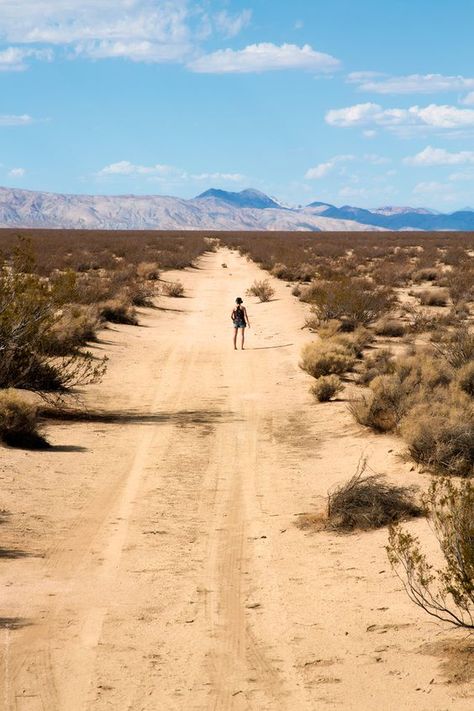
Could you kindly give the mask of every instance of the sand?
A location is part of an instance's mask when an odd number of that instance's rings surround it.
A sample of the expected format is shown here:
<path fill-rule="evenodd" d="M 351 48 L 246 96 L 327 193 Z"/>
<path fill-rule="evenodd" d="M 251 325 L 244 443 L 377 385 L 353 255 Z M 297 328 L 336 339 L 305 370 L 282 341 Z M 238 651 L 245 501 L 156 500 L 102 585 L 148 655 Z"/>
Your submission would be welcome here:
<path fill-rule="evenodd" d="M 298 514 L 321 510 L 328 487 L 352 475 L 362 454 L 373 469 L 399 482 L 427 485 L 428 479 L 399 458 L 404 444 L 395 437 L 371 435 L 355 424 L 347 410 L 346 391 L 336 403 L 317 404 L 309 393 L 310 378 L 298 368 L 299 350 L 310 337 L 304 325 L 304 307 L 284 284 L 273 279 L 275 299 L 265 304 L 246 298 L 251 323 L 245 351 L 233 352 L 230 313 L 234 301 L 262 271 L 236 254 L 224 250 L 202 256 L 196 267 L 175 275 L 186 285 L 186 299 L 159 298 L 157 309 L 142 310 L 140 327 L 113 326 L 102 332 L 94 352 L 111 356 L 104 383 L 88 388 L 84 396 L 87 406 L 128 415 L 119 422 L 48 423 L 46 433 L 54 448 L 46 453 L 1 449 L 1 507 L 7 512 L 1 525 L 0 578 L 1 592 L 2 708 L 23 711 L 190 711 L 194 710 L 313 711 L 317 709 L 455 711 L 473 709 L 472 652 L 464 636 L 435 622 L 411 604 L 385 558 L 386 530 L 347 536 L 298 529 Z M 430 542 L 426 521 L 415 521 L 408 527 Z"/>

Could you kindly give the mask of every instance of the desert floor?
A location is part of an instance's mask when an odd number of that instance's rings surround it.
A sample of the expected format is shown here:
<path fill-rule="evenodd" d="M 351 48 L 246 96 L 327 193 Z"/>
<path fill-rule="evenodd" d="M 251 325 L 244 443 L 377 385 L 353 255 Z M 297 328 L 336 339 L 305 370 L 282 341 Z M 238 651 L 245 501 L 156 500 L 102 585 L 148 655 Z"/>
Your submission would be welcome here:
<path fill-rule="evenodd" d="M 426 484 L 429 479 L 400 458 L 404 443 L 393 437 L 368 434 L 352 421 L 344 396 L 336 403 L 316 404 L 309 392 L 310 378 L 297 367 L 301 345 L 311 337 L 304 325 L 304 307 L 284 284 L 275 280 L 275 299 L 264 304 L 246 298 L 251 323 L 245 352 L 232 350 L 232 303 L 262 271 L 236 254 L 223 250 L 202 256 L 196 267 L 175 275 L 186 285 L 186 299 L 158 298 L 158 308 L 143 310 L 140 327 L 112 326 L 103 332 L 94 352 L 111 356 L 105 381 L 86 390 L 85 405 L 112 413 L 114 421 L 48 422 L 45 432 L 54 447 L 43 453 L 2 448 L 0 465 L 2 509 L 0 563 L 2 672 L 0 706 L 21 711 L 192 711 L 196 710 L 313 711 L 317 709 L 459 711 L 474 707 L 472 640 L 430 619 L 410 602 L 388 563 L 385 551 L 387 530 L 348 535 L 300 530 L 297 514 L 321 510 L 328 487 L 352 475 L 362 454 L 368 457 L 370 467 L 398 482 Z M 422 520 L 408 524 L 432 547 L 429 526 Z"/>

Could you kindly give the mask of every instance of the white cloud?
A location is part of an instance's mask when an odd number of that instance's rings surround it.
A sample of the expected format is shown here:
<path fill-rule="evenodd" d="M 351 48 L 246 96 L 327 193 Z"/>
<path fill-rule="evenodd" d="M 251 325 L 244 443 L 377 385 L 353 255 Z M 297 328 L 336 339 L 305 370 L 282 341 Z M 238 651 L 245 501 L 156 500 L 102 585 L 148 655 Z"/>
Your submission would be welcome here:
<path fill-rule="evenodd" d="M 435 181 L 425 181 L 417 184 L 413 189 L 413 194 L 429 194 L 445 192 L 447 188 L 446 184 Z"/>
<path fill-rule="evenodd" d="M 8 172 L 8 176 L 14 178 L 19 178 L 23 177 L 26 173 L 26 170 L 23 168 L 13 168 Z"/>
<path fill-rule="evenodd" d="M 428 146 L 415 155 L 404 158 L 404 163 L 416 166 L 432 166 L 455 165 L 474 163 L 474 151 L 468 151 L 450 152 L 445 149 Z"/>
<path fill-rule="evenodd" d="M 31 59 L 36 59 L 48 61 L 51 61 L 53 57 L 52 51 L 47 49 L 39 50 L 12 46 L 0 51 L 0 71 L 25 71 L 28 67 L 26 60 Z"/>
<path fill-rule="evenodd" d="M 389 76 L 376 72 L 353 72 L 348 75 L 348 81 L 358 85 L 359 90 L 381 94 L 402 94 L 425 93 L 435 93 L 453 91 L 462 91 L 474 88 L 474 78 L 465 77 L 461 75 L 453 76 L 438 74 L 415 74 L 399 76 Z"/>
<path fill-rule="evenodd" d="M 305 175 L 305 179 L 319 179 L 324 177 L 335 168 L 338 164 L 343 163 L 354 160 L 354 156 L 349 154 L 345 155 L 338 155 L 307 170 Z"/>
<path fill-rule="evenodd" d="M 424 107 L 412 106 L 407 109 L 401 108 L 394 108 L 384 109 L 379 104 L 368 102 L 339 109 L 334 109 L 327 112 L 325 118 L 326 122 L 331 125 L 341 127 L 359 127 L 374 125 L 383 127 L 387 129 L 397 131 L 405 129 L 421 128 L 430 129 L 459 129 L 474 128 L 474 109 L 461 109 L 453 106 L 432 104 Z"/>
<path fill-rule="evenodd" d="M 205 172 L 197 174 L 191 173 L 177 167 L 164 164 L 144 165 L 135 164 L 124 160 L 107 165 L 96 173 L 96 177 L 101 178 L 123 176 L 141 176 L 155 182 L 198 181 L 214 180 L 226 182 L 241 182 L 246 179 L 244 175 L 237 173 L 215 172 Z"/>
<path fill-rule="evenodd" d="M 448 176 L 449 181 L 454 182 L 463 182 L 467 181 L 470 182 L 474 182 L 474 168 L 469 170 L 461 171 L 453 173 Z"/>
<path fill-rule="evenodd" d="M 179 175 L 183 175 L 184 173 L 178 169 L 172 166 L 161 164 L 157 164 L 149 166 L 139 165 L 134 164 L 128 161 L 121 161 L 107 165 L 96 174 L 99 176 L 105 176 L 124 175 L 128 176 L 137 175 L 143 175 L 163 177 L 167 177 Z"/>
<path fill-rule="evenodd" d="M 272 70 L 298 69 L 309 70 L 320 73 L 331 72 L 339 67 L 339 61 L 330 55 L 316 51 L 308 44 L 301 47 L 293 44 L 284 44 L 280 46 L 270 43 L 261 43 L 248 46 L 241 50 L 223 49 L 198 58 L 187 64 L 193 72 L 208 73 L 241 73 L 260 72 Z"/>
<path fill-rule="evenodd" d="M 248 9 L 245 9 L 235 16 L 229 15 L 229 13 L 224 10 L 216 14 L 214 19 L 217 29 L 227 37 L 233 37 L 240 33 L 243 28 L 249 24 L 252 15 L 252 11 Z"/>
<path fill-rule="evenodd" d="M 241 182 L 246 179 L 244 175 L 237 173 L 225 173 L 216 172 L 212 173 L 191 174 L 189 177 L 193 180 L 201 181 L 202 180 L 216 180 L 228 182 Z"/>
<path fill-rule="evenodd" d="M 126 57 L 151 61 L 165 61 L 188 56 L 193 46 L 193 30 L 191 14 L 186 0 L 24 0 L 20 3 L 15 0 L 3 0 L 0 4 L 0 39 L 21 44 L 39 43 L 71 46 L 76 53 L 92 57 Z M 194 24 L 200 21 L 195 14 Z"/>
<path fill-rule="evenodd" d="M 0 115 L 0 126 L 22 126 L 31 124 L 35 120 L 27 114 L 19 115 Z"/>
<path fill-rule="evenodd" d="M 471 106 L 469 105 L 474 105 L 474 91 L 470 92 L 460 100 L 461 105 L 466 105 Z"/>

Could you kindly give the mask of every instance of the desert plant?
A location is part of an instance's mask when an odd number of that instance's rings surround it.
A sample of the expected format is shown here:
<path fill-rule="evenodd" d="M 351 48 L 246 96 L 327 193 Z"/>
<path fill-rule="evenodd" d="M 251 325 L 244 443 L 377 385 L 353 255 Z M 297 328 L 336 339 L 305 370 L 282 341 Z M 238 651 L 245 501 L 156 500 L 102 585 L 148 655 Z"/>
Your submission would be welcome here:
<path fill-rule="evenodd" d="M 333 375 L 322 376 L 316 379 L 315 383 L 311 386 L 311 392 L 319 402 L 326 402 L 342 391 L 344 387 L 338 376 L 333 374 Z"/>
<path fill-rule="evenodd" d="M 441 289 L 430 289 L 419 292 L 418 296 L 421 304 L 427 306 L 446 306 L 449 298 L 448 294 L 445 290 Z"/>
<path fill-rule="evenodd" d="M 179 281 L 173 281 L 171 282 L 164 282 L 162 285 L 162 291 L 166 296 L 178 298 L 184 296 L 184 285 Z"/>
<path fill-rule="evenodd" d="M 354 399 L 349 403 L 349 410 L 357 422 L 378 432 L 386 432 L 394 430 L 398 425 L 408 406 L 408 395 L 407 390 L 397 375 L 381 375 L 375 377 L 370 384 L 370 393 Z"/>
<path fill-rule="evenodd" d="M 393 485 L 386 482 L 383 475 L 377 474 L 366 474 L 367 466 L 367 459 L 360 459 L 355 474 L 345 483 L 336 487 L 328 493 L 326 528 L 344 531 L 351 531 L 355 529 L 365 530 L 379 528 L 403 520 L 421 515 L 422 511 L 414 499 L 415 489 L 411 487 Z"/>
<path fill-rule="evenodd" d="M 137 265 L 136 272 L 140 280 L 156 281 L 160 279 L 160 274 L 157 263 L 153 262 L 141 262 Z"/>
<path fill-rule="evenodd" d="M 15 263 L 0 270 L 0 387 L 6 388 L 13 387 L 34 390 L 44 396 L 46 392 L 65 392 L 69 389 L 97 381 L 105 373 L 106 359 L 95 362 L 91 354 L 76 351 L 65 358 L 50 358 L 43 345 L 52 339 L 52 334 L 58 318 L 54 295 L 44 280 L 34 274 L 16 271 Z"/>
<path fill-rule="evenodd" d="M 321 320 L 338 319 L 348 322 L 353 325 L 366 325 L 375 320 L 392 307 L 395 300 L 394 292 L 386 287 L 376 287 L 366 279 L 345 277 L 335 281 L 315 283 L 309 286 L 305 298 L 312 303 L 315 312 Z"/>
<path fill-rule="evenodd" d="M 412 459 L 436 473 L 468 477 L 474 475 L 474 407 L 469 397 L 463 393 L 452 389 L 439 388 L 435 391 L 426 392 L 405 415 L 400 424 L 400 431 L 408 446 L 408 451 Z"/>
<path fill-rule="evenodd" d="M 458 382 L 459 386 L 464 392 L 473 397 L 474 397 L 474 361 L 465 364 L 458 372 Z"/>
<path fill-rule="evenodd" d="M 127 286 L 127 291 L 131 302 L 134 306 L 145 307 L 150 307 L 154 305 L 152 300 L 156 293 L 153 285 L 149 281 L 139 280 L 131 280 Z"/>
<path fill-rule="evenodd" d="M 375 323 L 374 329 L 375 333 L 379 336 L 394 337 L 400 337 L 405 335 L 405 325 L 401 321 L 391 318 L 392 319 L 383 319 L 376 324 Z"/>
<path fill-rule="evenodd" d="M 474 360 L 474 333 L 470 333 L 466 328 L 460 328 L 448 333 L 444 332 L 440 333 L 441 338 L 434 344 L 436 349 L 453 368 L 459 368 L 468 363 Z"/>
<path fill-rule="evenodd" d="M 379 375 L 383 375 L 392 374 L 395 369 L 395 363 L 393 355 L 391 351 L 387 349 L 378 349 L 367 355 L 362 362 L 360 367 L 358 381 L 361 385 L 367 385 Z"/>
<path fill-rule="evenodd" d="M 301 356 L 300 367 L 310 375 L 316 378 L 332 374 L 340 375 L 351 369 L 354 365 L 356 359 L 352 352 L 342 344 L 334 343 L 330 341 L 322 341 L 318 342 L 310 342 L 303 347 Z"/>
<path fill-rule="evenodd" d="M 128 296 L 124 294 L 98 305 L 101 318 L 112 323 L 131 325 L 138 325 L 138 320 L 136 311 L 130 303 Z"/>
<path fill-rule="evenodd" d="M 40 435 L 39 430 L 37 412 L 36 406 L 30 403 L 19 395 L 14 389 L 7 389 L 0 391 L 0 439 L 9 446 L 29 448 L 44 448 L 48 446 L 46 440 Z"/>
<path fill-rule="evenodd" d="M 419 539 L 399 526 L 390 527 L 387 552 L 391 565 L 399 576 L 410 599 L 431 616 L 460 628 L 474 630 L 474 487 L 471 481 L 464 481 L 458 485 L 446 478 L 433 481 L 423 501 L 444 558 L 444 566 L 440 569 L 435 568 L 429 561 L 421 549 Z"/>
<path fill-rule="evenodd" d="M 96 340 L 97 331 L 101 324 L 98 309 L 92 306 L 70 304 L 63 307 L 48 332 L 44 334 L 42 342 L 42 350 L 49 355 L 65 355 L 74 353 L 88 342 Z"/>
<path fill-rule="evenodd" d="M 252 284 L 247 291 L 247 295 L 252 295 L 257 297 L 260 302 L 266 302 L 270 301 L 273 296 L 275 292 L 268 279 L 262 280 L 255 280 Z"/>
<path fill-rule="evenodd" d="M 298 284 L 297 284 L 293 286 L 291 290 L 291 294 L 296 297 L 299 297 L 301 294 L 301 286 Z"/>

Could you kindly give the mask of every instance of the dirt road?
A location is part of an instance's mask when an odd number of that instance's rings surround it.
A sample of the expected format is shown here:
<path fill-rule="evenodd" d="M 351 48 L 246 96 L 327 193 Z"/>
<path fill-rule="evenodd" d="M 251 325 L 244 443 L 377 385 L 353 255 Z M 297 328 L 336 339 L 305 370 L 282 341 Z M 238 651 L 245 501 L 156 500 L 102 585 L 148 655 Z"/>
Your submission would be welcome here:
<path fill-rule="evenodd" d="M 9 512 L 1 526 L 2 544 L 0 565 L 3 708 L 18 711 L 313 711 L 317 709 L 455 711 L 472 708 L 472 684 L 448 685 L 431 640 L 446 645 L 453 636 L 426 620 L 408 601 L 390 570 L 385 555 L 386 531 L 348 537 L 304 533 L 295 526 L 297 514 L 319 506 L 328 486 L 352 474 L 363 452 L 373 468 L 404 482 L 416 476 L 396 457 L 402 446 L 397 439 L 367 435 L 351 422 L 344 401 L 316 406 L 308 392 L 308 377 L 298 369 L 298 353 L 309 334 L 303 330 L 303 307 L 279 281 L 275 300 L 263 305 L 247 301 L 251 324 L 246 351 L 232 351 L 230 313 L 233 302 L 261 272 L 236 254 L 222 251 L 203 256 L 197 267 L 179 275 L 186 285 L 186 299 L 159 299 L 160 308 L 143 313 L 140 328 L 120 326 L 104 332 L 96 350 L 112 357 L 105 381 L 87 392 L 87 404 L 121 414 L 118 422 L 51 423 L 47 433 L 55 448 L 45 453 L 1 450 L 2 508 Z M 423 534 L 424 521 L 412 525 Z"/>

